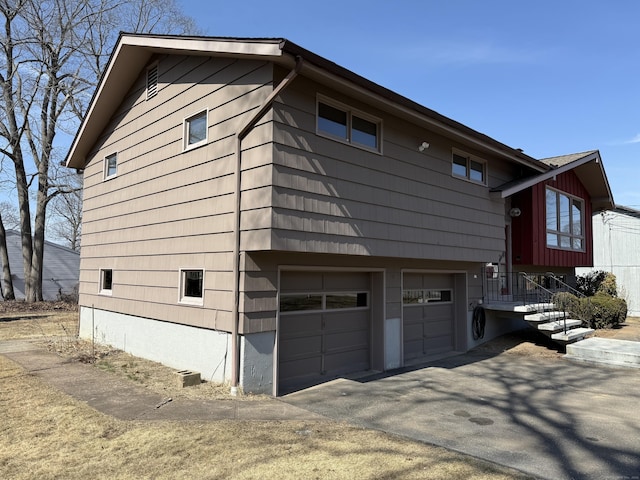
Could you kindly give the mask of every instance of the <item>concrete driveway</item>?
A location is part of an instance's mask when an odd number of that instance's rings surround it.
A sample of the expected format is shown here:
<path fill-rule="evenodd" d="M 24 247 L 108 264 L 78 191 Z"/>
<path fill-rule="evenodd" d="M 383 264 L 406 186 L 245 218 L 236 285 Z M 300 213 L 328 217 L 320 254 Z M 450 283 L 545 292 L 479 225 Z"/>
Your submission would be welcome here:
<path fill-rule="evenodd" d="M 563 359 L 537 358 L 508 354 L 492 356 L 481 352 L 473 352 L 400 371 L 393 375 L 380 375 L 357 380 L 341 379 L 282 397 L 283 401 L 332 418 L 434 444 L 517 469 L 541 478 L 554 479 L 640 479 L 640 370 L 614 368 L 573 363 Z"/>

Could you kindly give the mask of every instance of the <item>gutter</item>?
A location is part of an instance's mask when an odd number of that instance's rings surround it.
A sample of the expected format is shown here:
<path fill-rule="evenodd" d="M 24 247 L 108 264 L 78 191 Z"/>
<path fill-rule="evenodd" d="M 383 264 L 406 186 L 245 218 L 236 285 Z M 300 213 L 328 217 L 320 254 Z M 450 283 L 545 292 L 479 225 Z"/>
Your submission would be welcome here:
<path fill-rule="evenodd" d="M 235 241 L 233 250 L 234 260 L 233 270 L 234 282 L 233 286 L 234 298 L 232 313 L 232 337 L 231 396 L 237 396 L 240 370 L 239 366 L 240 354 L 239 350 L 240 296 L 240 227 L 241 205 L 241 174 L 242 140 L 250 133 L 257 123 L 267 112 L 271 107 L 276 98 L 284 89 L 288 87 L 299 73 L 303 64 L 302 56 L 297 56 L 295 66 L 270 94 L 259 109 L 239 131 L 236 136 L 236 142 L 235 189 L 234 231 L 233 232 Z"/>

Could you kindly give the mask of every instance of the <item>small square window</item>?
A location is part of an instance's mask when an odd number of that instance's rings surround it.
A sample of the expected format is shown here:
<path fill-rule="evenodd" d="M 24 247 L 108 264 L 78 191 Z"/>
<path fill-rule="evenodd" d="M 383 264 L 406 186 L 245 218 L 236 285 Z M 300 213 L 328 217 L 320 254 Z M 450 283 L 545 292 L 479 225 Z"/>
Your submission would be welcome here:
<path fill-rule="evenodd" d="M 207 111 L 203 111 L 185 120 L 184 139 L 184 148 L 187 149 L 195 147 L 206 143 L 207 137 Z"/>
<path fill-rule="evenodd" d="M 204 274 L 203 270 L 197 269 L 181 270 L 181 290 L 180 301 L 184 303 L 188 303 L 201 305 L 203 301 L 203 280 Z"/>
<path fill-rule="evenodd" d="M 104 160 L 104 179 L 109 178 L 115 176 L 117 173 L 117 152 L 107 156 Z"/>
<path fill-rule="evenodd" d="M 113 274 L 112 269 L 100 269 L 100 292 L 104 294 L 111 294 L 113 285 Z"/>

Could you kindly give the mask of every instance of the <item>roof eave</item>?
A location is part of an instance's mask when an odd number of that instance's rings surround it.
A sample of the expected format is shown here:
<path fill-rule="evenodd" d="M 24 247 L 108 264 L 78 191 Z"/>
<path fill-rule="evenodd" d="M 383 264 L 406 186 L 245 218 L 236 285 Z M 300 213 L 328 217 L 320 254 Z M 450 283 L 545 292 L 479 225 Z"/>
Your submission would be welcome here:
<path fill-rule="evenodd" d="M 248 58 L 279 59 L 282 55 L 282 39 L 243 40 L 239 39 L 199 37 L 181 37 L 158 35 L 143 35 L 122 33 L 119 38 L 91 100 L 89 107 L 73 141 L 64 163 L 69 168 L 84 169 L 86 157 L 96 140 L 108 123 L 120 102 L 112 100 L 124 96 L 139 74 L 142 65 L 146 65 L 153 54 L 160 53 L 181 53 L 188 52 L 192 55 L 209 55 L 214 53 L 220 56 L 242 55 Z"/>

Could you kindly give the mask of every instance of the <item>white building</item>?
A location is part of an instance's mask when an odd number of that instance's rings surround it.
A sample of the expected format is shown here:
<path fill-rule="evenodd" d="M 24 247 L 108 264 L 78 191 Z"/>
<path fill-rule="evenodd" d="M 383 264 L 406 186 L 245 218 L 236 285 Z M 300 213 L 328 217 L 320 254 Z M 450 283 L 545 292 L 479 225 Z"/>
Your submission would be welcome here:
<path fill-rule="evenodd" d="M 604 211 L 592 217 L 593 225 L 594 270 L 601 270 L 613 273 L 617 277 L 618 292 L 620 296 L 626 299 L 628 306 L 628 316 L 640 316 L 640 211 L 625 206 L 616 206 L 616 209 Z M 579 276 L 589 272 L 591 268 L 580 268 L 575 271 Z"/>

